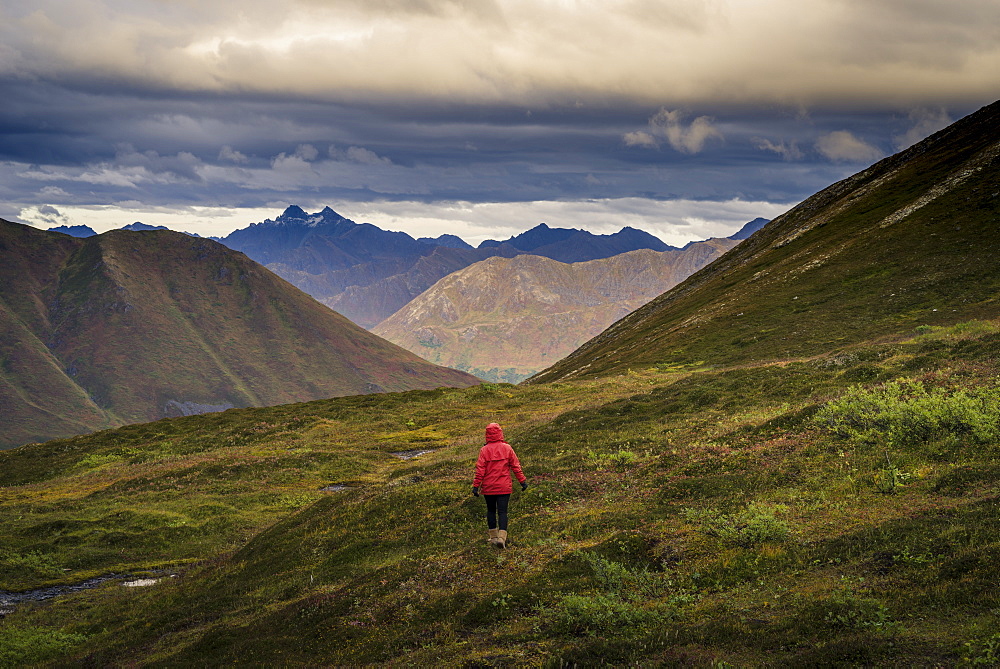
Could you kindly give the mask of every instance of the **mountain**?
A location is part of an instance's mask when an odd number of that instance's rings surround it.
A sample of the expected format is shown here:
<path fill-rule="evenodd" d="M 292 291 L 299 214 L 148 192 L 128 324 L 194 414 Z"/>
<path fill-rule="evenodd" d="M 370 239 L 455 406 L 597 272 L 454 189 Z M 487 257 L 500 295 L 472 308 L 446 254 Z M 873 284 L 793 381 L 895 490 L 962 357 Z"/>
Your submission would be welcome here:
<path fill-rule="evenodd" d="M 648 233 L 626 226 L 616 233 L 605 235 L 597 235 L 584 230 L 560 228 L 551 228 L 543 223 L 531 229 L 504 241 L 487 240 L 481 243 L 479 248 L 494 248 L 508 245 L 522 251 L 569 263 L 609 257 L 634 250 L 649 249 L 656 251 L 665 251 L 675 249 Z"/>
<path fill-rule="evenodd" d="M 268 405 L 342 395 L 475 383 L 471 376 L 434 366 L 361 329 L 246 258 L 213 241 L 194 239 L 180 233 L 114 231 L 82 240 L 0 220 L 0 360 L 0 397 L 4 408 L 2 446 L 181 414 L 239 406 Z"/>
<path fill-rule="evenodd" d="M 97 235 L 97 234 L 91 227 L 84 225 L 79 225 L 69 226 L 63 225 L 61 226 L 53 227 L 48 229 L 49 232 L 56 232 L 80 238 L 84 238 Z"/>
<path fill-rule="evenodd" d="M 899 337 L 919 326 L 936 326 L 974 318 L 995 318 L 1000 287 L 1000 195 L 997 186 L 1000 149 L 1000 103 L 993 103 L 906 150 L 825 189 L 769 223 L 731 253 L 622 320 L 537 377 L 538 382 L 615 373 L 658 364 L 724 364 L 815 355 L 876 336 Z"/>
<path fill-rule="evenodd" d="M 337 304 L 340 295 L 350 288 L 363 288 L 388 278 L 408 272 L 421 258 L 434 252 L 437 247 L 417 241 L 405 233 L 385 231 L 371 224 L 358 224 L 341 216 L 328 207 L 314 214 L 308 214 L 298 206 L 291 205 L 275 220 L 267 220 L 233 232 L 220 240 L 226 246 L 242 252 L 329 306 L 363 326 L 374 325 L 422 290 L 406 294 L 404 298 L 393 298 L 377 293 L 372 300 L 365 299 L 353 309 L 349 299 Z M 372 310 L 371 304 L 387 303 L 392 304 L 368 318 L 365 312 Z"/>
<path fill-rule="evenodd" d="M 131 223 L 119 229 L 130 231 L 143 231 L 166 230 L 170 230 L 165 226 L 155 226 L 136 221 L 138 222 Z"/>
<path fill-rule="evenodd" d="M 162 231 L 171 230 L 168 227 L 160 225 L 155 226 L 136 221 L 131 224 L 122 227 L 121 230 L 136 232 L 157 231 Z M 183 231 L 179 231 L 183 234 L 193 237 L 200 237 L 200 234 Z"/>
<path fill-rule="evenodd" d="M 444 277 L 372 331 L 434 363 L 468 371 L 486 380 L 517 382 L 556 362 L 615 321 L 676 284 L 738 243 L 732 240 L 712 239 L 669 251 L 637 250 L 602 259 L 569 264 L 530 254 L 484 260 Z"/>
<path fill-rule="evenodd" d="M 497 256 L 508 257 L 528 252 L 567 262 L 608 257 L 632 250 L 647 248 L 661 251 L 673 248 L 647 233 L 627 227 L 612 235 L 594 235 L 583 230 L 551 228 L 543 224 L 503 242 L 485 242 L 475 249 L 454 235 L 416 239 L 402 232 L 389 232 L 370 224 L 358 224 L 338 214 L 328 207 L 312 215 L 292 204 L 279 216 L 234 232 L 218 241 L 242 252 L 330 307 L 366 328 L 374 327 L 444 276 L 484 259 Z"/>
<path fill-rule="evenodd" d="M 443 234 L 435 238 L 425 237 L 418 238 L 417 241 L 433 246 L 439 246 L 462 249 L 471 249 L 473 247 L 456 235 L 448 234 Z"/>
<path fill-rule="evenodd" d="M 770 222 L 769 219 L 758 217 L 747 223 L 738 231 L 732 235 L 728 237 L 728 239 L 735 240 L 743 240 L 748 238 L 759 229 L 763 228 L 766 224 Z"/>

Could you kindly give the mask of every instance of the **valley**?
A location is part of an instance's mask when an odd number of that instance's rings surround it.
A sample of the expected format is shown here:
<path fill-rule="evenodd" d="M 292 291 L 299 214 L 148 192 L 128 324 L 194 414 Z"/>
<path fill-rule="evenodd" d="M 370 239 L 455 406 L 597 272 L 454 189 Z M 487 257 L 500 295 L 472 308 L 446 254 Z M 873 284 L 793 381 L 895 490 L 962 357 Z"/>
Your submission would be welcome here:
<path fill-rule="evenodd" d="M 361 395 L 164 419 L 0 452 L 0 589 L 17 591 L 80 582 L 103 574 L 169 571 L 179 575 L 143 589 L 108 585 L 41 603 L 23 603 L 0 621 L 0 661 L 15 665 L 294 665 L 989 666 L 997 664 L 1000 549 L 1000 478 L 1000 308 L 998 304 L 1000 103 L 996 103 L 816 194 L 527 382 Z M 517 451 L 532 487 L 511 499 L 510 549 L 500 552 L 486 544 L 483 502 L 468 493 L 484 425 L 496 421 Z M 392 454 L 421 451 L 409 461 Z"/>

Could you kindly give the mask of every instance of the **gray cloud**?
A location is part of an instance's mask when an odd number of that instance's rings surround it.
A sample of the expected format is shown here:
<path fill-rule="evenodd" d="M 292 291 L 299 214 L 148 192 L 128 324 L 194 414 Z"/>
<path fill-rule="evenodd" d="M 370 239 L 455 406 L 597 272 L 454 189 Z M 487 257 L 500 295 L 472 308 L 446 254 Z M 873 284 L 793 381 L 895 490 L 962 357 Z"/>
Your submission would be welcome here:
<path fill-rule="evenodd" d="M 707 116 L 696 117 L 686 128 L 683 124 L 684 113 L 678 110 L 668 110 L 662 107 L 659 112 L 650 119 L 650 126 L 663 135 L 675 150 L 685 153 L 697 153 L 703 150 L 706 143 L 709 139 L 723 139 L 722 133 L 712 125 L 712 118 Z"/>
<path fill-rule="evenodd" d="M 841 100 L 866 105 L 927 105 L 992 97 L 1000 64 L 1000 7 L 992 0 L 959 0 L 946 5 L 928 0 L 892 0 L 875 4 L 858 0 L 817 0 L 806 5 L 794 0 L 753 2 L 690 0 L 668 4 L 652 0 L 607 0 L 585 3 L 510 0 L 506 2 L 349 2 L 233 0 L 197 4 L 163 3 L 141 0 L 122 5 L 99 0 L 36 0 L 29 4 L 6 1 L 0 11 L 0 72 L 94 89 L 112 83 L 151 90 L 304 96 L 320 100 L 350 102 L 402 99 L 519 104 L 605 100 L 609 95 L 646 104 L 664 100 L 693 107 L 725 101 L 817 105 Z"/>
<path fill-rule="evenodd" d="M 63 225 L 68 223 L 68 218 L 53 206 L 47 205 L 43 205 L 35 208 L 36 220 L 48 227 Z"/>
<path fill-rule="evenodd" d="M 693 154 L 701 152 L 704 148 L 707 141 L 711 139 L 723 139 L 723 134 L 712 124 L 713 118 L 706 116 L 699 116 L 686 126 L 682 123 L 685 115 L 682 111 L 662 108 L 648 120 L 648 130 L 629 131 L 622 136 L 623 143 L 627 146 L 654 149 L 661 145 L 658 137 L 662 137 L 673 149 L 682 153 Z"/>

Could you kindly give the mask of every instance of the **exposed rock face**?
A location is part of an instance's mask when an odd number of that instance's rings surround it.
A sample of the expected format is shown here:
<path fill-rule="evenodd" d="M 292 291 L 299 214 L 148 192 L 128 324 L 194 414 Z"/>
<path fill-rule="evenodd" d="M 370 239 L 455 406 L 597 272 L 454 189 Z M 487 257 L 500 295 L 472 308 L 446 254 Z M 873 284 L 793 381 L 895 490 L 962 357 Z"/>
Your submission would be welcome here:
<path fill-rule="evenodd" d="M 738 243 L 734 240 L 716 239 L 695 243 L 682 250 L 663 251 L 638 250 L 599 260 L 568 264 L 534 255 L 487 259 L 445 277 L 372 331 L 429 360 L 473 373 L 487 380 L 519 381 L 557 361 L 615 321 L 676 284 Z"/>

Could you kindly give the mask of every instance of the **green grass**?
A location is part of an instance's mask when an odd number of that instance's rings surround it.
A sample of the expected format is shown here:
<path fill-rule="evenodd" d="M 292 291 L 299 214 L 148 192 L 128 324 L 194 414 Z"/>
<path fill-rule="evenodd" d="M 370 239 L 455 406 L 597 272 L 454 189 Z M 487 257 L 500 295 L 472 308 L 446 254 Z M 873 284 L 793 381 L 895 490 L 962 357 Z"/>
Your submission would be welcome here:
<path fill-rule="evenodd" d="M 42 604 L 25 604 L 0 624 L 0 640 L 45 635 L 57 641 L 40 662 L 114 664 L 527 664 L 845 664 L 960 665 L 994 657 L 1000 520 L 996 511 L 998 443 L 950 422 L 887 446 L 878 421 L 856 435 L 829 418 L 863 410 L 865 397 L 890 417 L 908 413 L 920 387 L 945 410 L 954 397 L 989 397 L 998 371 L 993 329 L 969 326 L 960 337 L 942 336 L 860 347 L 823 357 L 750 367 L 647 370 L 600 380 L 518 387 L 501 384 L 348 398 L 161 421 L 0 453 L 0 588 L 24 589 L 113 572 L 179 573 L 149 588 L 127 589 L 113 583 Z M 467 494 L 483 425 L 501 421 L 533 485 L 511 503 L 510 551 L 498 552 L 486 546 L 483 502 Z M 390 452 L 434 448 L 416 460 L 401 461 Z M 341 493 L 318 490 L 333 482 L 352 486 Z"/>

